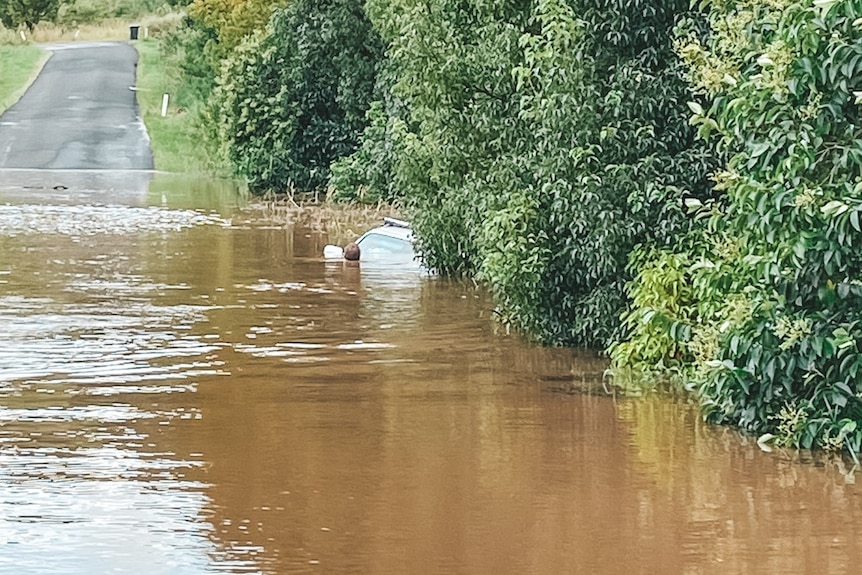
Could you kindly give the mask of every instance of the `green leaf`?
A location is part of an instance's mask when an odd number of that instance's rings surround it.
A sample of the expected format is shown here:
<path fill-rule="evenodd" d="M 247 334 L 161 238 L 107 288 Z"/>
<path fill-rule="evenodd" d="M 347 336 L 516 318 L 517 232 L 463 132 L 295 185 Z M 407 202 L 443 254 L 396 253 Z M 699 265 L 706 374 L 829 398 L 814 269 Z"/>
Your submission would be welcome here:
<path fill-rule="evenodd" d="M 692 113 L 698 116 L 704 116 L 704 110 L 702 106 L 697 102 L 693 101 L 686 102 L 688 107 Z"/>
<path fill-rule="evenodd" d="M 821 207 L 821 212 L 827 215 L 833 217 L 842 214 L 848 210 L 849 206 L 843 202 L 839 200 L 833 200 Z"/>

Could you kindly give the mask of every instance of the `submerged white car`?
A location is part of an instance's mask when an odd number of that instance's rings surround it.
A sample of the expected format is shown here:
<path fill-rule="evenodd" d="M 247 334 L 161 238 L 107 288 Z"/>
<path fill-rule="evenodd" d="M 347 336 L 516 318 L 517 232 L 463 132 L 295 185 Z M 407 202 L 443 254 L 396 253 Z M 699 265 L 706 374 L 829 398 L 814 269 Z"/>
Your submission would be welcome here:
<path fill-rule="evenodd" d="M 360 249 L 360 261 L 397 262 L 411 262 L 419 266 L 414 249 L 412 231 L 408 222 L 392 218 L 384 218 L 384 225 L 371 229 L 361 236 L 356 242 Z M 324 247 L 324 258 L 329 259 L 340 259 L 344 257 L 344 249 L 338 246 L 328 245 Z"/>

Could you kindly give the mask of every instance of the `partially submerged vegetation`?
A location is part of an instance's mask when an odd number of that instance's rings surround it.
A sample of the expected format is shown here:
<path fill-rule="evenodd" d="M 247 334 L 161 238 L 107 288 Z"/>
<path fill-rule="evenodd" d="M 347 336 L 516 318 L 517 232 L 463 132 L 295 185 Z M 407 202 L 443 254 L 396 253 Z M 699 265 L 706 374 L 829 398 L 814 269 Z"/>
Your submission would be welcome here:
<path fill-rule="evenodd" d="M 140 98 L 161 170 L 207 169 L 245 177 L 256 194 L 288 191 L 305 198 L 398 203 L 413 221 L 425 262 L 442 273 L 476 276 L 494 289 L 500 318 L 541 342 L 608 349 L 616 376 L 642 388 L 667 379 L 695 394 L 711 421 L 730 423 L 783 445 L 861 451 L 862 442 L 862 265 L 857 244 L 862 240 L 862 128 L 858 127 L 862 92 L 862 6 L 850 0 L 711 0 L 693 8 L 686 0 L 614 4 L 593 0 L 548 0 L 466 4 L 440 0 L 419 3 L 402 0 L 194 0 L 183 19 L 155 41 L 141 42 Z M 269 218 L 306 218 L 301 203 L 257 208 Z M 164 91 L 174 99 L 166 119 L 157 114 Z"/>
<path fill-rule="evenodd" d="M 683 26 L 677 46 L 701 103 L 691 101 L 692 123 L 728 160 L 713 175 L 717 197 L 708 203 L 691 202 L 692 212 L 701 224 L 672 250 L 656 253 L 630 288 L 635 302 L 627 318 L 631 336 L 613 350 L 616 365 L 652 370 L 656 367 L 673 370 L 700 399 L 710 421 L 730 423 L 786 446 L 846 449 L 854 455 L 862 449 L 862 255 L 862 113 L 862 4 L 837 0 L 806 2 L 745 0 L 713 3 L 709 12 L 710 34 L 705 37 Z"/>
<path fill-rule="evenodd" d="M 233 57 L 245 62 L 214 82 L 213 100 L 231 134 L 226 162 L 261 185 L 259 191 L 302 185 L 330 191 L 339 198 L 398 197 L 411 213 L 426 262 L 443 272 L 483 278 L 495 290 L 501 317 L 543 342 L 611 347 L 616 373 L 646 384 L 670 376 L 697 395 L 711 420 L 730 423 L 790 446 L 861 449 L 862 427 L 856 291 L 860 280 L 853 247 L 862 231 L 856 218 L 862 156 L 856 119 L 861 77 L 859 7 L 848 1 L 710 2 L 693 11 L 687 2 L 630 3 L 614 7 L 590 0 L 547 0 L 462 7 L 443 0 L 418 4 L 396 0 L 369 0 L 365 5 L 370 21 L 387 45 L 387 57 L 376 65 L 377 79 L 361 137 L 340 157 L 310 155 L 306 146 L 331 146 L 334 131 L 294 141 L 304 104 L 315 99 L 315 87 L 288 80 L 308 62 L 293 63 L 290 45 L 278 44 L 296 33 L 288 16 L 306 5 L 298 0 L 277 11 L 268 28 L 259 28 Z M 360 2 L 333 2 L 304 12 L 306 21 L 330 21 L 334 9 L 361 6 Z M 334 60 L 317 66 L 340 81 L 351 77 Z M 297 177 L 298 169 L 314 170 L 315 179 Z M 270 61 L 292 68 L 275 73 Z M 254 148 L 263 154 L 234 153 Z"/>
<path fill-rule="evenodd" d="M 234 223 L 253 222 L 258 223 L 262 222 L 282 226 L 298 226 L 315 231 L 325 232 L 330 243 L 342 245 L 354 240 L 369 229 L 381 225 L 385 217 L 402 218 L 402 213 L 398 206 L 387 203 L 367 204 L 348 203 L 327 201 L 323 202 L 312 202 L 298 201 L 290 195 L 279 195 L 271 197 L 262 197 L 249 203 L 234 219 Z"/>

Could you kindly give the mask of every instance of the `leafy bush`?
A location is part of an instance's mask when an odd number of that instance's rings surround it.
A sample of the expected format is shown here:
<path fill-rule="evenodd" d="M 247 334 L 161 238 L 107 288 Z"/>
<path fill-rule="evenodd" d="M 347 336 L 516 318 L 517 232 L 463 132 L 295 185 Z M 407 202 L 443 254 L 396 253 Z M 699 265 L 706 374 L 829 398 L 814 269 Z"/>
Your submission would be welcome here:
<path fill-rule="evenodd" d="M 782 444 L 803 447 L 846 448 L 853 454 L 862 448 L 862 356 L 859 349 L 862 338 L 862 134 L 859 105 L 862 100 L 862 6 L 849 1 L 770 1 L 714 1 L 710 6 L 711 35 L 705 39 L 695 32 L 686 34 L 678 49 L 690 67 L 691 81 L 710 102 L 706 108 L 692 101 L 693 122 L 730 160 L 715 176 L 716 188 L 726 194 L 722 201 L 705 207 L 706 223 L 697 241 L 680 257 L 692 262 L 684 274 L 692 290 L 679 301 L 693 300 L 675 333 L 663 329 L 657 354 L 667 358 L 672 347 L 669 334 L 694 360 L 691 382 L 712 421 L 733 424 L 755 433 L 772 435 Z M 651 280 L 641 277 L 641 295 Z M 640 301 L 641 312 L 651 304 Z"/>
<path fill-rule="evenodd" d="M 218 78 L 213 111 L 224 153 L 239 174 L 247 178 L 251 189 L 258 193 L 270 190 L 281 191 L 293 186 L 304 192 L 322 188 L 327 182 L 332 161 L 353 152 L 366 123 L 366 113 L 375 96 L 375 82 L 378 66 L 383 56 L 383 44 L 371 27 L 359 0 L 296 0 L 284 9 L 276 11 L 267 29 L 246 39 L 228 58 Z"/>
<path fill-rule="evenodd" d="M 285 5 L 288 0 L 194 0 L 189 7 L 189 13 L 196 23 L 214 35 L 218 40 L 221 56 L 225 56 L 245 38 L 255 32 L 264 29 L 272 14 L 274 9 Z"/>
<path fill-rule="evenodd" d="M 629 333 L 627 339 L 616 343 L 609 348 L 612 362 L 618 374 L 629 369 L 629 375 L 638 378 L 633 383 L 640 386 L 655 384 L 658 378 L 683 376 L 693 359 L 687 343 L 691 338 L 691 325 L 696 308 L 690 273 L 691 262 L 687 254 L 659 250 L 649 254 L 636 254 L 644 260 L 636 266 L 638 272 L 627 288 L 632 308 L 624 315 L 624 325 Z"/>
<path fill-rule="evenodd" d="M 393 171 L 392 163 L 396 154 L 395 149 L 400 143 L 406 128 L 402 120 L 385 112 L 382 101 L 377 101 L 372 103 L 367 115 L 368 125 L 362 133 L 360 147 L 353 153 L 332 162 L 329 183 L 331 197 L 336 201 L 357 201 L 363 203 L 372 203 L 397 200 L 400 195 Z"/>
<path fill-rule="evenodd" d="M 403 196 L 394 163 L 402 156 L 406 135 L 409 131 L 409 115 L 403 102 L 395 96 L 392 90 L 395 80 L 394 71 L 387 68 L 389 61 L 383 60 L 377 79 L 378 86 L 375 90 L 383 99 L 371 103 L 367 116 L 367 125 L 361 135 L 359 147 L 352 154 L 340 158 L 332 163 L 329 182 L 330 196 L 337 201 L 371 203 L 382 201 L 391 202 L 400 200 Z"/>
<path fill-rule="evenodd" d="M 191 17 L 185 17 L 181 26 L 164 35 L 161 42 L 161 52 L 166 61 L 165 70 L 178 76 L 175 84 L 180 88 L 174 97 L 178 106 L 189 108 L 201 105 L 206 102 L 214 89 L 219 58 L 218 53 L 218 38 L 213 30 L 201 25 Z"/>
<path fill-rule="evenodd" d="M 546 342 L 603 347 L 623 335 L 619 317 L 624 309 L 629 253 L 639 244 L 671 247 L 691 226 L 682 211 L 682 195 L 708 196 L 707 176 L 713 161 L 703 145 L 694 143 L 694 133 L 680 104 L 690 98 L 679 60 L 673 55 L 671 31 L 678 15 L 687 10 L 687 1 L 611 5 L 597 0 L 543 0 L 532 3 L 506 2 L 471 5 L 443 0 L 415 3 L 404 0 L 370 0 L 368 11 L 391 45 L 389 54 L 398 68 L 397 94 L 407 102 L 414 128 L 406 137 L 394 165 L 412 211 L 422 253 L 428 264 L 445 273 L 478 275 L 493 286 L 503 318 Z"/>

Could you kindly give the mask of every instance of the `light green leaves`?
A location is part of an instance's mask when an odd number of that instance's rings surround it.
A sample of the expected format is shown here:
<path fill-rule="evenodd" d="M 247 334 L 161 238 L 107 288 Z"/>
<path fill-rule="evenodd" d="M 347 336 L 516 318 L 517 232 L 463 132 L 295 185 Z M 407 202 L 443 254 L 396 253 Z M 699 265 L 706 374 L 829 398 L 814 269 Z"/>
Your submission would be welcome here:
<path fill-rule="evenodd" d="M 822 17 L 826 15 L 832 7 L 843 0 L 814 0 L 813 4 L 815 9 L 819 12 L 819 16 Z"/>
<path fill-rule="evenodd" d="M 762 67 L 766 67 L 774 65 L 774 61 L 766 54 L 763 54 L 758 57 L 756 61 L 758 65 Z"/>
<path fill-rule="evenodd" d="M 862 322 L 862 233 L 862 155 L 858 143 L 862 138 L 858 106 L 862 101 L 858 80 L 862 62 L 862 7 L 857 3 L 839 0 L 815 0 L 814 4 L 767 5 L 751 0 L 710 6 L 711 37 L 689 61 L 693 79 L 701 81 L 720 70 L 738 70 L 713 99 L 702 106 L 690 106 L 693 124 L 706 125 L 703 107 L 721 130 L 720 146 L 732 155 L 726 170 L 716 175 L 716 189 L 726 193 L 727 207 L 714 213 L 708 226 L 711 244 L 697 246 L 691 259 L 715 262 L 713 267 L 694 265 L 689 268 L 696 291 L 698 312 L 693 330 L 710 343 L 696 348 L 710 352 L 703 369 L 691 372 L 710 419 L 741 426 L 777 444 L 858 451 L 862 448 L 862 402 L 860 393 Z M 741 297 L 751 301 L 750 314 L 741 321 L 733 321 L 725 303 Z M 730 361 L 735 368 L 711 369 Z"/>
<path fill-rule="evenodd" d="M 851 208 L 847 204 L 839 200 L 832 200 L 821 207 L 821 212 L 825 215 L 832 217 L 834 217 L 842 214 Z"/>

